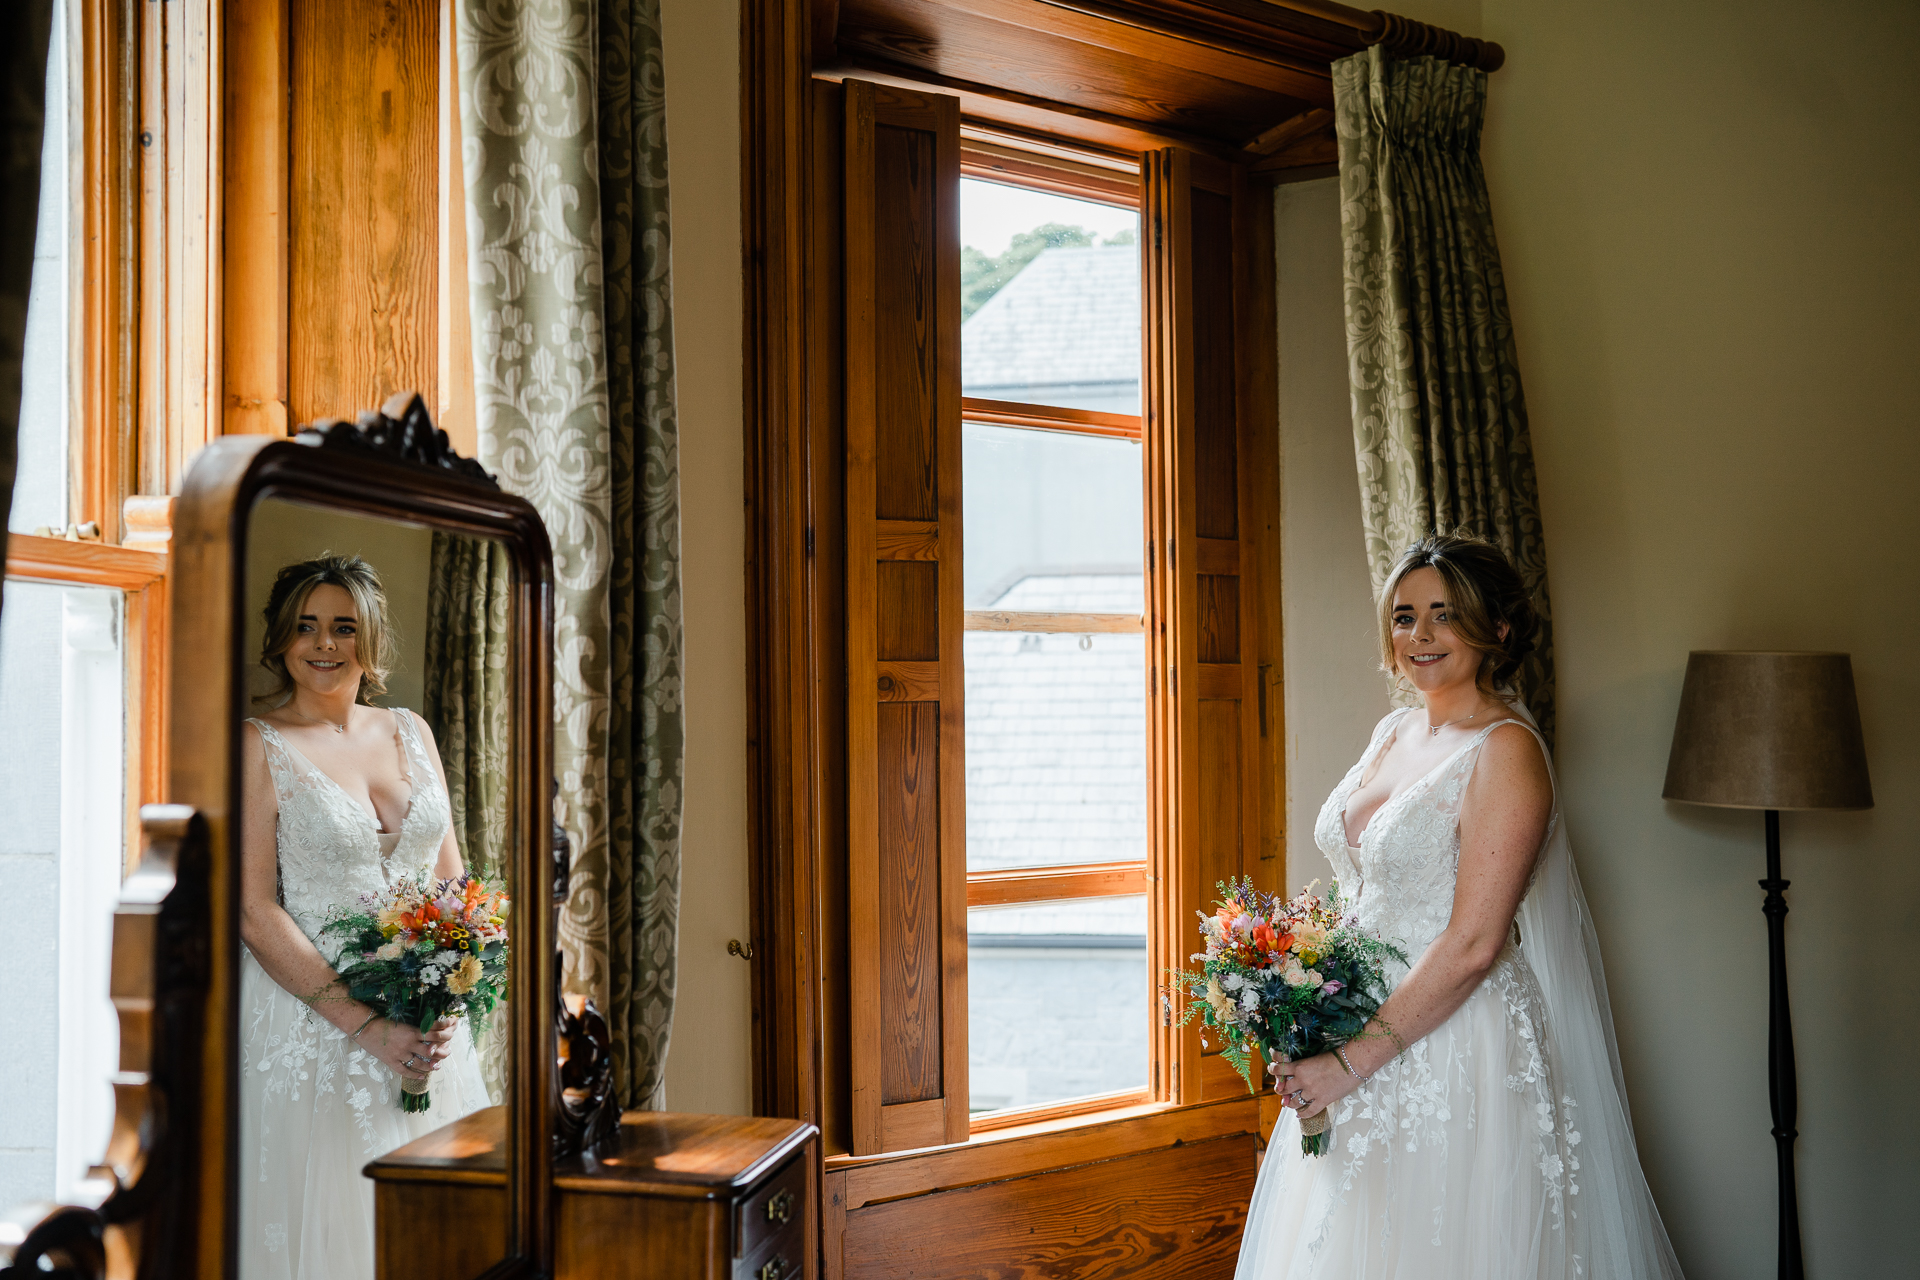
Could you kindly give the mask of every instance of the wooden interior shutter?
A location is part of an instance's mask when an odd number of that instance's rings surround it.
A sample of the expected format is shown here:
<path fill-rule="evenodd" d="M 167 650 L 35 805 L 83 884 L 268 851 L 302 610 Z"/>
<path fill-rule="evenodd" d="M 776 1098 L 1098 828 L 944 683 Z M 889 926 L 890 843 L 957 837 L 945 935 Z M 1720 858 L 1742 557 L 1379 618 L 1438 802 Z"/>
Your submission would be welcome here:
<path fill-rule="evenodd" d="M 1143 155 L 1146 453 L 1150 554 L 1164 566 L 1151 574 L 1156 625 L 1150 639 L 1154 764 L 1156 934 L 1164 967 L 1185 968 L 1197 946 L 1195 912 L 1211 910 L 1217 882 L 1247 874 L 1269 890 L 1285 882 L 1280 832 L 1278 690 L 1261 688 L 1277 670 L 1277 423 L 1273 411 L 1271 318 L 1271 239 L 1261 232 L 1256 208 L 1271 202 L 1249 190 L 1244 169 L 1204 156 L 1172 148 Z M 1246 1092 L 1244 1083 L 1217 1057 L 1218 1043 L 1203 1049 L 1196 1027 L 1161 1026 L 1158 1060 L 1170 1066 L 1158 1094 L 1183 1104 Z"/>
<path fill-rule="evenodd" d="M 866 1154 L 964 1141 L 968 1132 L 961 532 L 959 193 L 958 99 L 848 80 L 845 89 L 845 404 L 850 1028 L 853 1152 Z"/>

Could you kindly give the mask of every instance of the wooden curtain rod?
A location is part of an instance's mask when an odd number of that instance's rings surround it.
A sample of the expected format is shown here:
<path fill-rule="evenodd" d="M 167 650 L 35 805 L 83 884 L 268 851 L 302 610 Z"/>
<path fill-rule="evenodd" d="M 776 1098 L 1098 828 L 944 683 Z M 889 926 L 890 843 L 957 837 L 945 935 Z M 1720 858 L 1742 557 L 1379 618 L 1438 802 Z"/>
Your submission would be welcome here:
<path fill-rule="evenodd" d="M 1383 45 L 1391 54 L 1408 57 L 1431 56 L 1493 73 L 1504 64 L 1505 50 L 1498 43 L 1476 39 L 1381 10 L 1364 11 L 1330 0 L 1265 0 L 1270 4 L 1348 28 L 1359 34 L 1361 46 Z"/>

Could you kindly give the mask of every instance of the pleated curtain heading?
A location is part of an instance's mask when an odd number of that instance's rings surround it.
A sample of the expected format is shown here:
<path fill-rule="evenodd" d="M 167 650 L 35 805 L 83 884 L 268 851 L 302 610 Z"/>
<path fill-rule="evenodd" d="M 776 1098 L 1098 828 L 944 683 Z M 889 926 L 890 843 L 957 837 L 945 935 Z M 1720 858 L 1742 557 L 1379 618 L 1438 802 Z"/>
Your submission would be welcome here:
<path fill-rule="evenodd" d="M 1487 74 L 1432 58 L 1395 60 L 1377 46 L 1332 63 L 1343 242 L 1344 290 L 1353 420 L 1367 557 L 1376 593 L 1399 552 L 1428 531 L 1474 533 L 1504 548 L 1517 567 L 1542 621 L 1536 647 L 1518 675 L 1518 691 L 1551 741 L 1555 724 L 1551 610 L 1533 454 L 1509 308 L 1480 153 Z"/>

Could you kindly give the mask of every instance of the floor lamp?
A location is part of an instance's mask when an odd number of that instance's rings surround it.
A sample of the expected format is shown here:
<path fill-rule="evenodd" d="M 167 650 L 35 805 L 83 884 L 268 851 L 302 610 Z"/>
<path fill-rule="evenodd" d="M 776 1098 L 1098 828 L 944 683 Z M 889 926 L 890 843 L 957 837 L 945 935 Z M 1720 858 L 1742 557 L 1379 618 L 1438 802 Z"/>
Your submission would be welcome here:
<path fill-rule="evenodd" d="M 1858 810 L 1873 804 L 1850 658 L 1845 653 L 1696 651 L 1689 655 L 1663 795 L 1666 799 L 1713 806 L 1764 810 L 1767 864 L 1763 910 L 1768 922 L 1770 991 L 1769 1082 L 1779 1181 L 1779 1280 L 1802 1280 L 1803 1272 L 1794 1169 L 1797 1097 L 1784 945 L 1787 881 L 1780 877 L 1779 810 Z"/>

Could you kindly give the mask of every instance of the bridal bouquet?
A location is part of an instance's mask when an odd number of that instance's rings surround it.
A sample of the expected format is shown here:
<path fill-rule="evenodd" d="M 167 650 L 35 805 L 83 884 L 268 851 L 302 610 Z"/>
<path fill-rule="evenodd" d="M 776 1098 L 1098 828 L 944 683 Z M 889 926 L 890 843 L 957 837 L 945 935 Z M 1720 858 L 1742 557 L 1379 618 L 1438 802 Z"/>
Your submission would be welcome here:
<path fill-rule="evenodd" d="M 337 937 L 343 946 L 335 967 L 352 998 L 366 1004 L 380 1016 L 428 1030 L 442 1017 L 470 1017 L 479 1025 L 507 994 L 508 896 L 499 883 L 473 875 L 434 881 L 400 880 L 386 892 L 362 894 L 358 910 L 335 909 L 321 933 Z M 430 1110 L 429 1082 L 402 1077 L 401 1107 L 409 1113 Z"/>
<path fill-rule="evenodd" d="M 1214 915 L 1199 917 L 1206 950 L 1190 957 L 1204 965 L 1200 972 L 1180 971 L 1177 976 L 1190 995 L 1180 1026 L 1200 1016 L 1205 1031 L 1223 1040 L 1223 1055 L 1255 1092 L 1252 1058 L 1256 1049 L 1270 1062 L 1280 1058 L 1299 1059 L 1323 1052 L 1356 1038 L 1388 995 L 1384 961 L 1390 957 L 1406 963 L 1402 950 L 1359 927 L 1356 917 L 1344 913 L 1337 882 L 1325 898 L 1315 895 L 1316 882 L 1291 901 L 1258 891 L 1249 879 L 1216 885 L 1223 896 Z M 1332 1142 L 1323 1113 L 1302 1119 L 1304 1153 L 1323 1156 Z"/>

